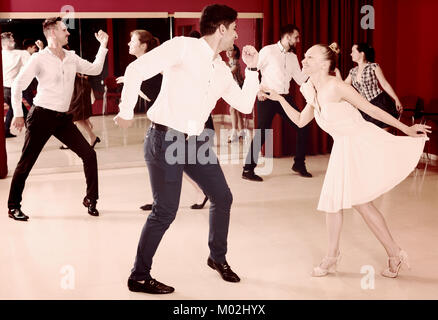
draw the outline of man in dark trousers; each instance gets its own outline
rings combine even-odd
[[[308,77],[302,73],[296,54],[293,52],[296,46],[299,42],[299,31],[297,27],[293,25],[286,25],[281,30],[280,41],[274,44],[263,47],[260,51],[258,66],[262,76],[261,85],[267,88],[272,88],[280,94],[284,96],[288,102],[298,110],[289,94],[290,82],[293,78],[299,86],[306,81]],[[245,165],[243,169],[242,178],[253,181],[263,181],[262,178],[254,173],[254,169],[256,168],[260,151],[265,142],[265,134],[266,130],[271,128],[274,116],[278,114],[297,130],[296,151],[292,170],[304,177],[313,177],[307,170],[305,164],[305,154],[307,142],[307,127],[300,129],[291,121],[284,111],[279,102],[265,99],[260,91],[258,95],[257,108],[257,130],[246,158]]]
[[[163,80],[161,90],[156,101],[147,114],[152,123],[145,140],[145,157],[148,168],[154,200],[154,204],[143,230],[139,241],[135,263],[128,281],[129,290],[157,294],[171,293],[175,289],[152,278],[150,273],[153,257],[164,234],[175,218],[179,204],[183,171],[198,184],[211,201],[209,242],[210,254],[207,260],[208,266],[218,271],[224,281],[235,282],[241,281],[238,275],[232,271],[226,259],[228,233],[232,195],[221,168],[209,142],[205,142],[208,135],[205,123],[216,103],[221,97],[231,105],[247,115],[252,111],[259,87],[258,74],[256,70],[258,53],[253,46],[243,47],[243,60],[247,66],[245,83],[241,89],[234,80],[230,70],[218,54],[231,47],[237,37],[236,27],[237,11],[224,5],[210,5],[203,10],[200,22],[201,38],[176,37],[140,57],[127,67],[119,114],[115,118],[116,123],[123,128],[132,125],[133,111],[137,98],[137,93],[143,80],[148,79],[163,70]]]
[[[13,83],[12,88],[12,105],[14,112],[14,117],[12,124],[17,130],[21,131],[25,122],[21,108],[22,94],[34,77],[38,80],[37,94],[32,107],[26,120],[27,127],[23,150],[12,179],[8,202],[8,213],[9,217],[19,221],[27,221],[29,217],[21,211],[22,195],[26,180],[41,151],[49,138],[53,135],[74,152],[83,160],[87,186],[86,196],[83,200],[83,205],[88,208],[88,213],[93,216],[99,215],[96,205],[98,197],[98,178],[96,153],[73,123],[71,115],[67,114],[71,101],[76,73],[92,75],[98,75],[102,71],[107,51],[108,34],[100,30],[95,36],[101,45],[93,63],[87,61],[78,56],[72,51],[68,51],[62,48],[68,43],[69,33],[61,17],[46,19],[43,24],[43,31],[49,45],[43,50],[32,55],[31,59],[20,72]]]

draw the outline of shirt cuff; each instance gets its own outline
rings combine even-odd
[[[245,78],[247,77],[252,78],[256,80],[258,83],[258,74],[259,76],[258,72],[254,71],[251,71],[247,69],[249,68],[245,68]]]
[[[133,119],[134,115],[133,109],[132,111],[124,110],[121,109],[123,108],[120,108],[120,111],[113,119],[117,118],[117,117],[121,118],[125,120],[129,120]],[[120,107],[120,105],[118,106]]]

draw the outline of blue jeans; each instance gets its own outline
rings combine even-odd
[[[151,128],[147,132],[144,146],[145,158],[149,173],[154,202],[152,211],[143,228],[139,242],[135,261],[130,278],[138,281],[151,279],[150,271],[153,257],[164,234],[175,218],[180,199],[183,171],[196,182],[209,199],[211,203],[209,217],[210,226],[208,243],[210,250],[210,258],[219,263],[224,263],[227,250],[227,241],[232,195],[216,156],[208,142],[202,141],[195,136],[186,139],[183,133],[171,129],[166,132]],[[211,159],[206,163],[200,156],[193,156],[199,153]]]

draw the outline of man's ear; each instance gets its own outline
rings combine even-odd
[[[220,34],[223,35],[227,30],[227,29],[224,24],[221,24],[219,27]]]

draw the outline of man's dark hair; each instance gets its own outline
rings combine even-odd
[[[35,41],[31,39],[27,39],[23,40],[23,49],[26,50],[30,47],[36,46]]]
[[[60,17],[50,17],[52,18],[48,18],[43,22],[42,27],[43,25],[43,32],[47,38],[47,31],[52,28],[55,27],[58,21],[62,21],[62,18]]]
[[[231,23],[237,20],[237,11],[225,5],[215,4],[207,6],[203,9],[200,21],[200,32],[202,36],[210,35],[215,33],[218,27],[223,24],[227,29]]]
[[[280,33],[280,39],[281,39],[287,34],[295,33],[294,32],[295,30],[299,32],[300,31],[298,27],[296,25],[292,24],[288,24],[282,27],[281,26]]]

